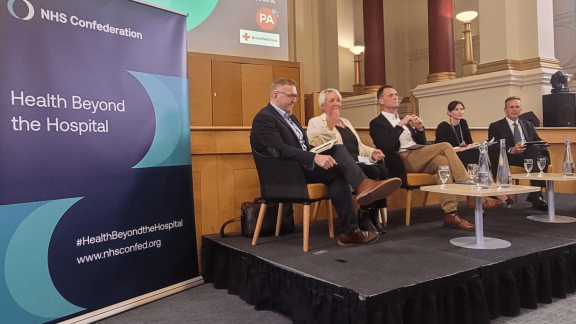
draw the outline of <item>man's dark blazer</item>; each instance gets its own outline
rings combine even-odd
[[[403,126],[397,126],[393,127],[386,117],[380,114],[369,123],[369,132],[375,146],[385,154],[385,163],[391,177],[397,177],[401,179],[403,184],[406,184],[406,169],[402,159],[399,154],[400,144],[400,140],[399,139],[404,130]],[[410,130],[413,140],[418,144],[426,144],[425,132],[415,130],[409,125],[407,125]]]
[[[497,141],[501,139],[506,139],[506,146],[507,150],[515,145],[513,132],[510,127],[506,118],[504,118],[495,122],[494,122],[489,125],[488,136],[488,140],[491,140],[493,137]],[[516,120],[522,129],[524,135],[525,141],[543,141],[538,135],[532,123],[521,119]]]
[[[493,137],[497,142],[501,139],[505,139],[506,148],[507,152],[511,147],[515,146],[514,136],[506,118],[505,118],[489,124],[488,137],[490,141]],[[508,153],[508,160],[510,165],[523,166],[523,161],[526,157],[534,160],[534,165],[536,165],[536,159],[541,156],[547,157],[549,162],[549,154],[547,150],[543,150],[536,146],[528,146],[527,150],[522,154],[512,154]],[[525,141],[542,141],[531,122],[519,119],[517,121],[523,132]],[[493,173],[498,169],[495,167],[498,163],[499,151],[499,145],[493,145],[489,147],[489,156]],[[548,162],[544,170],[547,172]],[[532,184],[536,186],[540,184]]]
[[[297,137],[288,123],[270,103],[258,112],[253,120],[250,138],[250,142],[253,148],[259,153],[266,156],[272,156],[290,160],[295,160],[306,169],[311,170],[314,168],[314,159],[316,154],[303,150]],[[305,143],[308,150],[311,148],[305,130],[303,130],[297,118],[292,114],[291,118],[301,131],[304,137]]]

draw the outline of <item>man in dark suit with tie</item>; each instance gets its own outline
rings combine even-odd
[[[521,101],[519,97],[512,96],[507,98],[505,102],[504,112],[506,117],[490,124],[488,132],[488,139],[498,141],[505,138],[507,157],[510,165],[519,166],[524,167],[524,159],[532,159],[536,167],[538,157],[545,157],[547,161],[544,171],[546,172],[549,164],[549,153],[545,148],[535,145],[526,145],[525,142],[539,141],[543,141],[538,135],[532,123],[518,118],[522,112]],[[527,201],[532,202],[533,208],[544,211],[548,211],[548,205],[541,191],[528,194]],[[489,148],[489,153],[493,171],[497,169],[499,153],[499,146],[494,145]],[[531,185],[543,188],[547,185],[544,181],[531,180]],[[535,173],[538,169],[534,166],[533,170]]]
[[[382,199],[393,193],[401,184],[400,179],[396,178],[380,181],[374,181],[367,178],[345,148],[341,145],[335,145],[328,151],[318,154],[309,151],[310,147],[306,133],[301,126],[298,120],[292,113],[293,107],[298,98],[297,89],[295,81],[287,78],[280,78],[273,83],[270,90],[270,103],[256,114],[253,120],[250,138],[251,146],[260,154],[288,160],[297,161],[301,166],[306,179],[310,183],[323,183],[327,185],[330,197],[338,215],[340,226],[339,245],[369,244],[378,239],[379,235],[373,226],[359,228],[357,216],[354,209],[351,188],[356,191],[356,200],[359,205],[366,205],[375,200]]]
[[[425,130],[421,119],[414,115],[407,115],[400,119],[397,110],[399,105],[397,92],[392,86],[386,85],[381,87],[377,92],[378,101],[382,107],[382,113],[372,120],[369,125],[371,137],[376,147],[384,152],[385,156],[384,160],[391,176],[399,177],[405,182],[407,172],[437,174],[440,166],[450,166],[450,177],[448,182],[467,182],[469,178],[465,168],[449,143],[440,143],[413,149],[417,144],[426,145]],[[457,196],[448,194],[440,194],[440,205],[444,212],[444,225],[464,230],[475,230],[475,225],[459,217],[457,209]],[[409,124],[414,123],[414,128]]]

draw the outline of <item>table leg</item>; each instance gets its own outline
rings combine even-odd
[[[542,222],[551,223],[569,223],[576,222],[576,218],[565,216],[555,215],[555,200],[554,185],[554,181],[550,180],[548,182],[548,215],[534,215],[526,217],[531,220]]]
[[[484,246],[483,222],[482,203],[482,197],[475,197],[475,230],[476,242],[477,246],[482,247]]]
[[[507,241],[501,239],[486,237],[484,237],[483,228],[482,197],[475,197],[475,237],[462,237],[451,239],[450,242],[452,244],[463,248],[478,249],[497,249],[510,247],[511,243]]]

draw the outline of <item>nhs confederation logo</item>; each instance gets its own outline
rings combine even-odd
[[[20,0],[22,1],[27,5],[28,9],[28,13],[25,17],[21,17],[16,14],[14,10],[14,4],[17,0],[9,0],[7,4],[8,9],[11,15],[14,17],[18,19],[25,20],[29,20],[33,17],[35,12],[33,7],[31,3],[27,0]]]

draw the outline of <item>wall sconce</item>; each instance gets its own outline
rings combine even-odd
[[[355,83],[353,86],[354,91],[354,95],[362,95],[364,86],[365,85],[361,84],[360,68],[360,55],[364,50],[364,46],[354,46],[350,48],[350,51],[355,55],[354,60],[355,79]]]
[[[476,63],[473,60],[472,30],[471,29],[471,21],[477,17],[478,13],[475,11],[466,11],[456,15],[456,19],[464,23],[464,28],[463,35],[464,33],[465,51],[465,61],[463,64],[463,76],[469,76],[474,75],[477,69]]]

